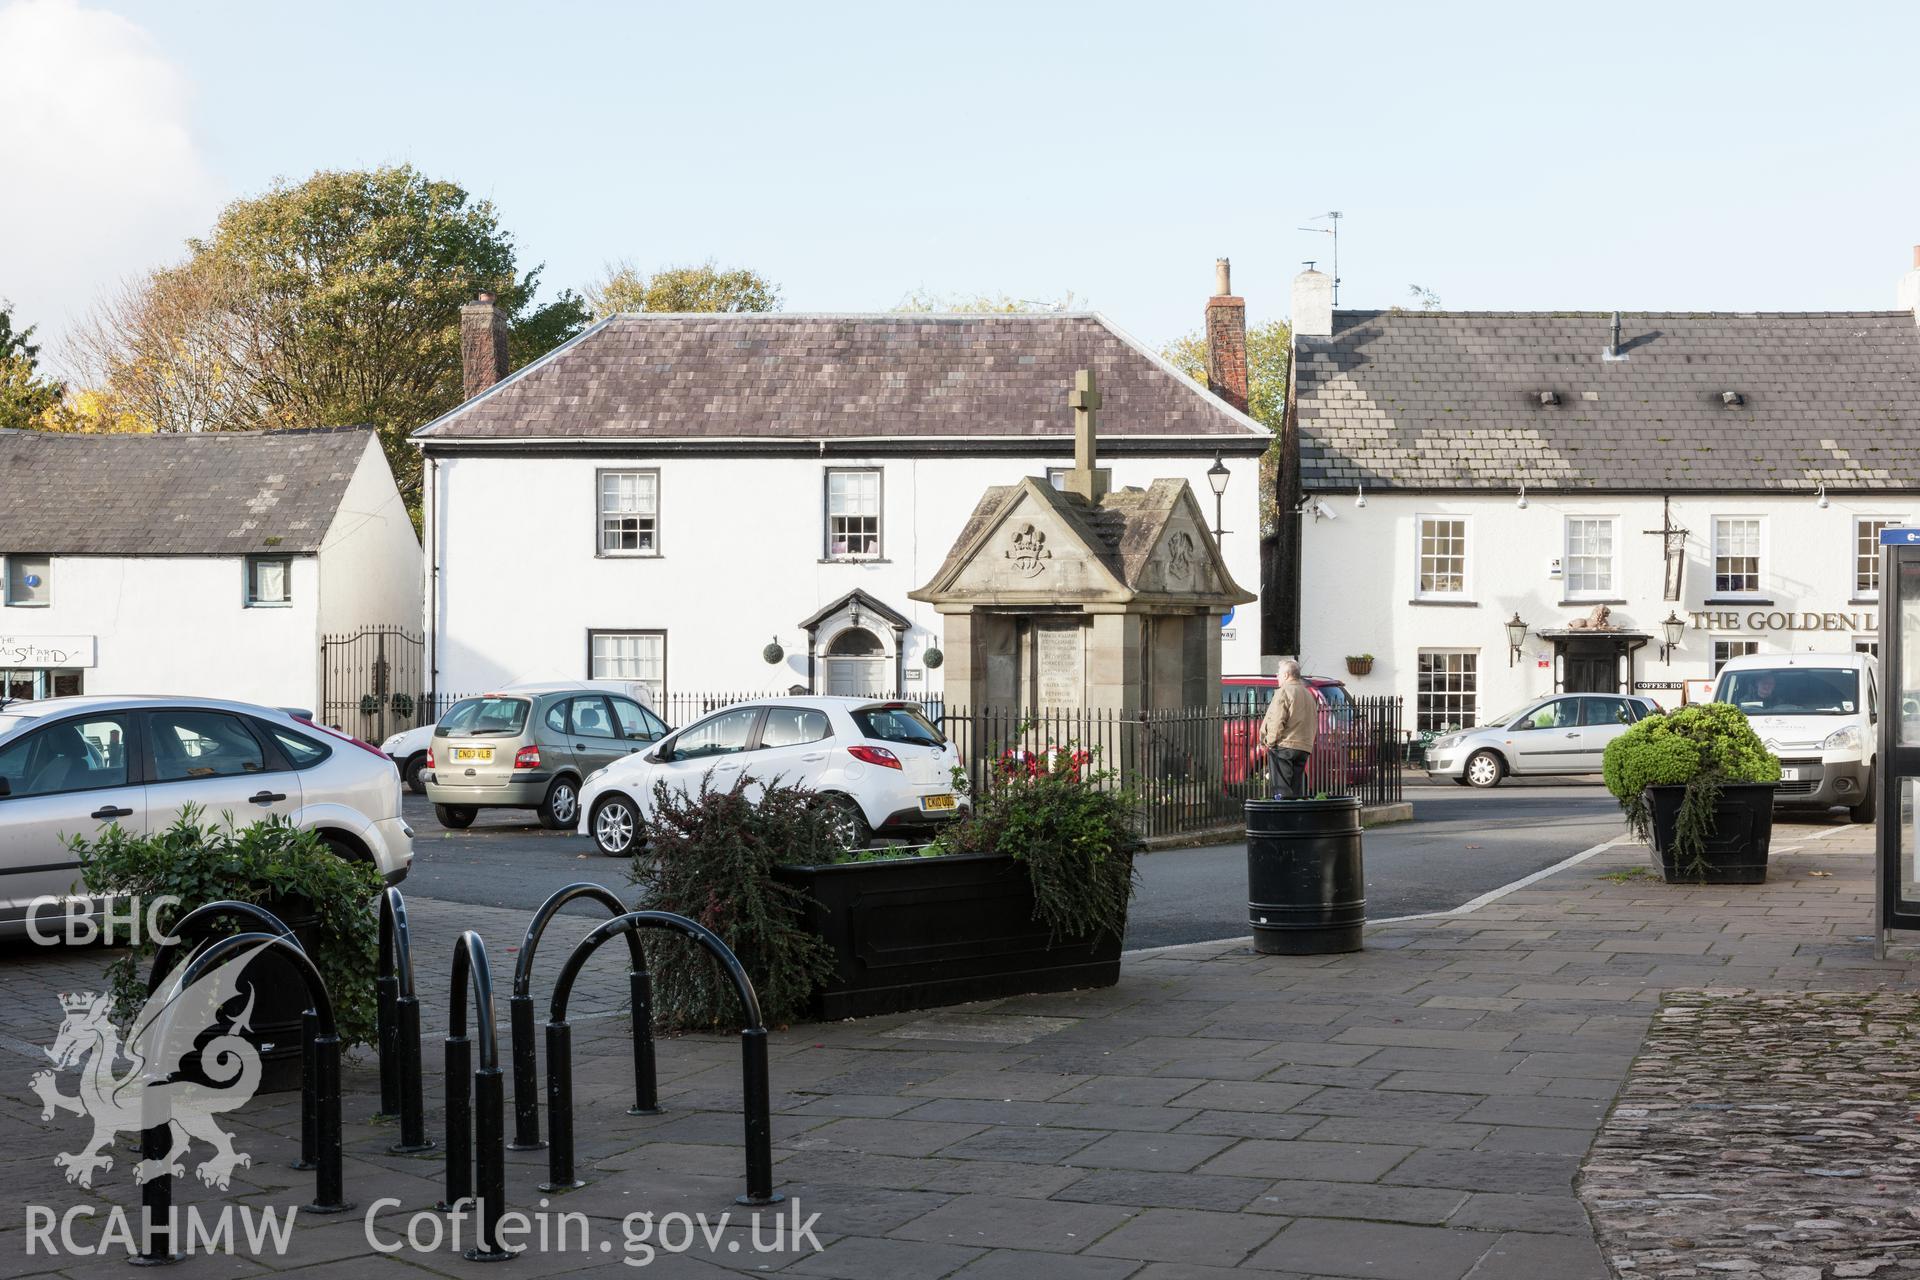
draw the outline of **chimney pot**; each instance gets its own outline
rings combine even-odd
[[[1898,305],[1900,309],[1912,311],[1915,317],[1916,324],[1920,324],[1920,245],[1916,245],[1913,250],[1914,266],[1899,282],[1897,292]]]
[[[1221,297],[1231,296],[1232,292],[1230,278],[1230,259],[1222,257],[1216,260],[1215,269],[1215,284],[1214,295]],[[1916,254],[1920,256],[1920,249],[1916,249]]]
[[[481,291],[475,302],[462,305],[460,316],[461,355],[464,397],[470,399],[482,393],[505,377],[508,371],[508,333],[505,313],[495,304],[493,292]]]

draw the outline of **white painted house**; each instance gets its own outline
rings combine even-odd
[[[1099,454],[1115,488],[1184,478],[1214,514],[1209,470],[1224,471],[1223,547],[1234,578],[1260,581],[1258,466],[1271,435],[1245,413],[1244,304],[1224,290],[1210,302],[1219,394],[1202,387],[1098,315],[623,315],[608,319],[544,358],[504,378],[503,324],[486,301],[466,308],[469,401],[415,433],[425,455],[430,663],[441,698],[522,678],[611,678],[646,682],[656,698],[701,691],[801,688],[819,692],[940,692],[943,674],[927,655],[941,640],[939,615],[908,596],[932,577],[986,489],[1070,469],[1075,448],[1070,400],[1076,369],[1094,370],[1101,395]],[[1255,606],[1224,627],[1228,670],[1258,670],[1260,635]],[[770,665],[762,652],[777,642],[782,656]]]
[[[220,696],[276,706],[321,707],[321,636],[376,626],[420,628],[420,546],[375,433],[363,428],[240,433],[99,435],[0,430],[0,559],[6,589],[0,609],[0,693],[9,698],[131,693]]]
[[[1341,675],[1356,694],[1400,694],[1411,730],[1473,724],[1552,692],[1645,692],[1667,707],[1697,696],[1727,657],[1753,652],[1877,650],[1879,529],[1920,523],[1920,249],[1896,310],[1835,313],[1471,313],[1333,310],[1327,277],[1308,271],[1295,283],[1291,477],[1295,507],[1282,609],[1307,668]],[[1372,655],[1369,674],[1347,675],[1347,657]],[[1604,626],[1582,625],[1604,607]]]

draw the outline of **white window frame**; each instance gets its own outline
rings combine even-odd
[[[48,608],[52,605],[53,582],[52,566],[54,558],[50,553],[19,552],[0,558],[0,603],[9,608]],[[16,561],[23,559],[43,559],[47,562],[43,589],[46,598],[38,600],[15,599],[13,592],[13,575]]]
[[[1478,724],[1479,701],[1478,660],[1482,650],[1466,647],[1434,647],[1420,647],[1416,654],[1415,672],[1416,682],[1414,715],[1416,731],[1423,732],[1429,731],[1422,726],[1422,700],[1433,691],[1419,689],[1420,667],[1422,660],[1441,656],[1465,658],[1471,666],[1472,690],[1443,690],[1437,695],[1443,699],[1468,699],[1471,705],[1457,717],[1451,720],[1442,715],[1441,726],[1451,724],[1456,728],[1468,727],[1468,721]],[[1469,674],[1463,666],[1462,676]]]
[[[294,602],[294,557],[290,555],[274,554],[246,555],[243,559],[243,601],[246,608],[270,609],[291,607]],[[284,566],[285,597],[277,599],[260,598],[256,593],[257,568],[264,562],[278,562]]]
[[[1050,466],[1045,469],[1045,473],[1048,484],[1057,491],[1064,490],[1066,479],[1073,469],[1068,466]]]
[[[661,530],[662,486],[660,469],[645,467],[611,467],[595,469],[595,524],[596,558],[647,558],[661,556]],[[617,476],[651,477],[653,498],[652,511],[608,511],[606,484],[608,478]],[[607,524],[610,515],[617,519],[631,517],[641,521],[651,520],[651,525],[637,532],[635,538],[651,544],[630,549],[608,547]]]
[[[830,467],[825,469],[823,485],[824,536],[823,558],[834,561],[872,561],[885,559],[885,477],[883,467]],[[872,476],[874,484],[874,510],[871,514],[874,524],[872,551],[835,551],[835,518],[866,518],[866,513],[856,513],[843,517],[834,511],[833,481],[839,476]]]
[[[648,691],[650,707],[660,716],[665,705],[668,655],[668,631],[663,628],[592,628],[587,632],[587,679],[623,681],[640,685]],[[601,654],[599,642],[606,639],[649,639],[658,641],[658,675],[634,674],[624,671],[604,673],[599,665]],[[643,664],[649,660],[645,654],[634,654],[630,660]],[[628,655],[606,655],[622,662],[629,660]]]
[[[1764,515],[1752,513],[1714,514],[1712,520],[1710,569],[1713,583],[1711,599],[1765,599],[1768,567],[1771,559],[1769,540],[1769,523]],[[1720,588],[1718,567],[1722,552],[1722,521],[1751,521],[1757,525],[1756,548],[1755,584],[1752,590],[1724,590]]]
[[[1880,595],[1877,581],[1880,561],[1880,550],[1877,532],[1872,547],[1871,558],[1877,583],[1870,588],[1861,584],[1861,569],[1863,565],[1859,541],[1862,524],[1877,523],[1883,528],[1908,527],[1908,522],[1904,517],[1882,514],[1856,514],[1851,521],[1849,580],[1852,586],[1852,600],[1878,602]]]
[[[1623,598],[1619,579],[1620,557],[1619,516],[1603,514],[1569,514],[1563,518],[1563,551],[1561,576],[1565,598],[1569,600],[1609,600]],[[1603,523],[1608,527],[1608,552],[1606,558],[1606,582],[1604,586],[1578,589],[1573,585],[1576,574],[1572,535],[1575,521]]]
[[[1740,635],[1718,635],[1710,637],[1710,650],[1711,676],[1716,679],[1727,662],[1735,657],[1752,655],[1759,653],[1759,641],[1756,637]],[[1721,649],[1723,645],[1733,645],[1744,646],[1739,653],[1722,654]]]
[[[1414,518],[1415,528],[1414,584],[1415,599],[1425,601],[1464,601],[1471,600],[1473,527],[1472,517],[1464,513],[1429,512],[1416,514]],[[1460,588],[1456,591],[1434,591],[1423,588],[1425,527],[1428,521],[1458,521],[1461,527]]]
[[[1852,637],[1852,650],[1857,653],[1864,653],[1877,659],[1879,655],[1879,649],[1880,639],[1878,633],[1856,634]]]

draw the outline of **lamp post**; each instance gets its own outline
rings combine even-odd
[[[1514,665],[1521,652],[1530,625],[1522,620],[1516,610],[1512,617],[1505,625],[1510,652],[1510,668]]]
[[[1679,618],[1674,610],[1670,609],[1669,617],[1661,622],[1665,641],[1662,652],[1662,662],[1670,662],[1673,650],[1677,648],[1683,638],[1687,622]]]
[[[1216,498],[1216,523],[1214,531],[1217,545],[1224,536],[1223,521],[1223,495],[1230,478],[1230,471],[1224,465],[1220,455],[1216,454],[1213,464],[1206,473],[1208,482]]]

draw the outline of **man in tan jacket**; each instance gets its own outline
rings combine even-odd
[[[1313,694],[1300,678],[1298,662],[1285,658],[1278,666],[1279,684],[1262,721],[1259,741],[1266,750],[1272,789],[1276,799],[1304,799],[1306,766],[1315,741],[1319,716],[1318,704]]]

